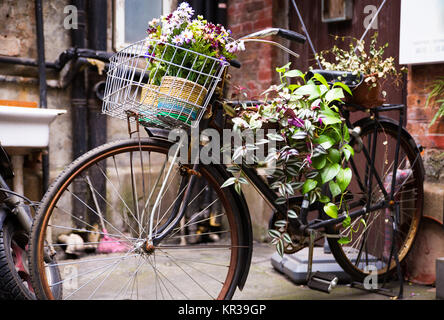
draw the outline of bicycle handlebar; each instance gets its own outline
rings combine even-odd
[[[306,37],[296,32],[290,30],[279,28],[268,28],[250,34],[243,37],[238,40],[253,39],[257,39],[264,38],[270,36],[276,35],[289,40],[298,42],[299,43],[305,43],[306,39]]]

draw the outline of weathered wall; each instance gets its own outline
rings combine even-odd
[[[36,26],[35,22],[34,1],[24,0],[2,0],[0,4],[0,55],[36,59],[37,53],[35,30]],[[50,126],[50,143],[49,147],[50,177],[51,183],[64,167],[72,161],[72,144],[70,86],[65,89],[48,88],[48,108],[68,110],[66,114],[58,117]],[[46,61],[52,62],[56,60],[59,54],[71,46],[71,39],[70,30],[64,29],[64,20],[67,14],[63,12],[65,7],[72,1],[66,0],[43,1],[43,10],[45,45],[45,55]],[[0,82],[0,99],[27,101],[39,101],[39,94],[38,85],[25,85]],[[26,167],[25,184],[25,193],[34,200],[39,200],[41,196],[41,171],[37,165]],[[0,75],[14,75],[30,77],[37,77],[37,68],[3,64],[0,63]],[[108,119],[108,140],[125,137],[126,127],[123,121]],[[112,50],[112,0],[108,0],[108,50]],[[59,74],[47,68],[47,79],[58,79]]]

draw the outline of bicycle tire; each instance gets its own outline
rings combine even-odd
[[[356,246],[352,242],[348,244],[340,244],[337,238],[327,238],[332,253],[340,266],[354,280],[361,282],[372,272],[376,271],[379,280],[385,279],[385,275],[390,275],[397,269],[393,256],[389,267],[388,264],[389,250],[393,240],[391,236],[391,221],[387,211],[384,209],[367,214],[367,226],[362,225],[359,231],[359,218],[352,220],[359,233],[355,234]],[[424,171],[420,152],[415,142],[408,132],[402,129],[401,135],[400,156],[398,169],[411,169],[412,174],[400,185],[400,189],[395,193],[399,199],[401,207],[402,219],[400,226],[401,233],[397,239],[399,254],[399,262],[402,263],[413,245],[419,226],[422,214],[424,193],[423,188]],[[390,175],[392,164],[386,167],[389,158],[393,159],[393,155],[383,155],[381,150],[395,152],[395,146],[399,125],[390,119],[372,120],[366,119],[357,123],[361,128],[361,137],[364,142],[374,131],[375,125],[378,129],[378,134],[384,134],[383,147],[376,147],[375,166],[378,171],[378,166],[383,162],[382,177],[391,180]],[[327,233],[337,235],[346,230],[339,224],[327,228]],[[361,163],[367,163],[363,158],[362,152],[355,154],[354,161],[358,163],[361,158]],[[381,200],[382,192],[373,179],[372,195],[377,189]],[[358,247],[366,252],[366,262],[361,262],[362,252],[359,256]],[[353,172],[352,184],[357,184],[357,178]],[[373,238],[373,245],[368,245]],[[414,206],[409,209],[408,205]],[[371,271],[370,265],[374,266]],[[364,205],[368,204],[364,200]],[[362,240],[364,238],[370,241]]]
[[[130,155],[145,152],[151,155],[151,153],[167,154],[169,149],[172,144],[164,140],[147,138],[139,140],[133,139],[118,141],[105,144],[90,151],[77,159],[66,168],[53,183],[45,195],[39,208],[33,225],[31,234],[30,251],[31,277],[34,288],[38,299],[53,299],[55,298],[50,289],[50,283],[45,277],[45,265],[43,256],[43,248],[47,239],[46,232],[50,218],[54,220],[57,218],[52,216],[58,207],[58,203],[63,198],[64,193],[75,179],[80,179],[83,174],[88,174],[88,170],[95,166],[99,166],[101,162],[105,161],[117,163],[123,163],[121,156],[130,157]],[[216,192],[224,210],[223,218],[230,229],[229,236],[223,238],[223,241],[231,241],[226,247],[222,241],[219,247],[215,244],[212,246],[208,244],[208,249],[205,249],[205,244],[199,244],[193,249],[206,250],[206,254],[215,256],[217,251],[219,251],[216,258],[223,258],[224,252],[220,253],[225,247],[229,252],[225,262],[229,264],[223,267],[227,268],[225,276],[217,277],[224,279],[220,289],[217,294],[211,295],[211,298],[224,299],[230,299],[233,295],[245,269],[245,260],[242,259],[241,254],[244,247],[252,246],[251,244],[242,242],[242,233],[245,227],[239,213],[233,188],[227,188],[221,189],[220,187],[225,181],[213,165],[200,165],[199,172],[201,177],[205,179],[206,183]],[[192,282],[185,276],[179,280],[176,278],[169,281],[161,272],[171,272],[165,267],[166,271],[158,269],[164,265],[151,265],[155,275],[159,274],[157,281],[154,285],[156,290],[155,298],[161,298],[160,293],[165,297],[172,290],[176,289],[189,298],[182,290],[187,290],[192,288],[174,288],[183,282],[183,284]],[[160,245],[154,250],[160,250],[157,255],[150,255],[145,252],[140,253],[140,260],[144,259],[148,260],[153,256],[157,259],[161,259],[163,251],[168,249]],[[196,263],[207,263],[205,257],[199,260],[199,255],[194,252],[196,259],[193,258],[193,251],[186,256],[187,264]],[[198,274],[204,277],[209,282],[208,278],[217,276],[208,266],[205,271]],[[97,289],[89,295],[101,299],[105,299],[109,298],[109,288],[107,287],[107,293],[102,296],[96,296]],[[208,283],[200,285],[196,283],[202,291],[213,290]],[[148,290],[143,298],[148,297],[153,300],[153,293]],[[64,276],[64,270],[59,270],[62,275],[62,281],[71,280]],[[202,298],[201,293],[193,292],[197,294],[192,299],[197,299]],[[68,297],[71,298],[73,293],[64,292],[64,298]],[[105,215],[107,228],[111,225],[109,222],[110,218]],[[134,273],[138,278],[141,262]],[[82,265],[83,270],[87,270],[88,261]],[[170,266],[180,260],[169,260]],[[63,261],[58,258],[59,264],[53,264],[61,267]],[[136,286],[136,280],[132,279],[132,286]],[[117,236],[117,229],[112,229],[113,233]],[[165,281],[167,284],[174,283],[171,287],[165,285]],[[90,194],[95,193],[95,188],[93,187]],[[135,247],[138,242],[135,240],[132,242]],[[191,268],[187,265],[187,271],[190,272]],[[76,278],[81,279],[80,272]],[[130,300],[133,296],[133,291],[131,291]],[[100,289],[104,283],[102,278]],[[143,170],[139,177],[144,176]],[[80,299],[86,298],[79,294]],[[117,295],[120,300],[120,290]],[[129,242],[129,235],[125,241]],[[137,230],[130,230],[128,233],[133,232]],[[213,265],[209,262],[206,266]],[[54,224],[51,224],[51,228],[54,228]],[[146,230],[142,227],[142,233]],[[152,282],[150,288],[154,288]],[[127,229],[131,228],[128,223]],[[131,251],[129,248],[126,254]],[[128,289],[125,289],[124,296]],[[108,184],[113,183],[108,180]],[[149,287],[145,284],[144,288]],[[209,286],[204,288],[200,286]],[[135,165],[135,161],[131,168]],[[173,185],[170,181],[169,185]],[[204,274],[212,272],[212,274]],[[80,258],[79,262],[83,261]],[[184,264],[179,267],[184,267]],[[158,286],[161,289],[157,290]],[[164,287],[162,291],[162,284]],[[189,290],[187,293],[193,291]],[[213,292],[206,292],[212,294]],[[141,221],[144,221],[142,217]],[[188,274],[184,271],[187,276]]]
[[[28,240],[28,236],[13,218],[7,218],[4,223],[1,231],[0,229],[0,300],[34,300],[35,296],[32,289],[29,274],[26,270],[27,258],[25,252]],[[16,270],[16,258],[18,254],[23,261],[23,264],[20,264],[21,270]]]

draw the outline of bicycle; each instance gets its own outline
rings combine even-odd
[[[13,177],[13,173],[7,152],[0,144],[0,299],[15,300],[32,300],[36,298],[31,284],[27,253],[29,238],[32,222],[31,210],[34,210],[38,203],[34,202],[23,196],[11,190],[5,180]],[[55,279],[60,279],[57,268],[49,267],[48,273]]]
[[[177,126],[190,130],[195,119],[200,131],[206,128],[223,130],[216,117],[224,112],[221,101],[227,63],[218,61],[215,72],[177,65],[180,70],[207,76],[205,103],[185,113],[184,103],[191,103],[173,94],[171,85],[167,92],[147,86],[149,78],[145,62],[164,58],[152,56],[143,40],[128,47],[111,58],[104,98],[104,113],[127,120],[130,139],[108,143],[88,152],[69,165],[58,177],[43,198],[32,227],[30,245],[31,280],[38,299],[108,299],[156,298],[231,299],[237,287],[242,290],[246,282],[253,250],[251,217],[244,196],[237,193],[233,186],[221,188],[222,184],[232,176],[224,164],[182,163],[178,161],[177,141],[167,140],[171,130]],[[309,206],[302,195],[290,199],[299,216],[289,227],[294,243],[285,248],[285,253],[292,253],[308,245],[312,248],[316,239],[327,236],[333,254],[343,269],[355,279],[362,280],[369,273],[365,266],[374,265],[380,278],[391,274],[397,267],[391,261],[392,255],[402,261],[412,245],[422,211],[423,193],[422,189],[423,173],[420,149],[402,125],[404,106],[385,105],[364,111],[370,115],[352,125],[350,118],[351,109],[361,107],[345,104],[341,110],[352,135],[351,145],[358,151],[350,164],[355,177],[350,187],[351,228],[363,217],[367,226],[354,233],[354,241],[346,245],[338,242],[339,237],[350,230],[341,230],[342,215],[335,219],[327,218],[318,202]],[[115,253],[82,259],[63,259],[63,253],[56,237],[64,232],[73,232],[110,237],[125,249]],[[275,202],[277,196],[254,169],[242,165],[242,171],[274,210],[274,219],[285,216],[287,211]],[[305,37],[289,30],[273,29],[272,33],[300,43],[305,41]],[[103,195],[90,177],[102,174],[109,185]],[[379,114],[390,110],[401,110],[399,124]],[[56,281],[47,275],[48,266],[57,267],[63,280]],[[155,106],[174,100],[177,104],[157,115]],[[271,35],[268,29],[253,35],[258,38]],[[186,241],[196,235],[209,238],[204,241]],[[175,53],[194,54],[172,45]],[[407,172],[407,178],[396,180],[397,172]],[[149,137],[142,138],[139,131],[142,124]],[[194,234],[187,233],[192,225],[201,231]],[[53,294],[53,287],[60,288],[60,298]],[[211,193],[218,195],[207,201],[203,196]],[[195,212],[188,212],[191,205],[196,206]],[[99,241],[89,241],[88,245],[98,245]],[[334,73],[323,72],[325,76],[334,77]],[[103,231],[96,227],[99,219]],[[389,234],[393,222],[395,232]],[[384,140],[380,149],[380,135]],[[179,145],[187,141],[179,138]]]

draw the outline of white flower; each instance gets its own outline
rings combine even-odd
[[[235,41],[231,42],[226,45],[226,49],[228,52],[233,53],[237,51],[237,47],[235,42],[233,42]]]
[[[180,36],[186,43],[194,42],[195,41],[193,33],[191,30],[189,30],[187,29],[183,31]]]
[[[177,36],[174,36],[172,40],[173,44],[178,45],[182,45],[184,41],[184,39],[179,35],[175,35]]]
[[[160,20],[156,18],[154,18],[149,22],[149,26],[153,27],[159,24]]]
[[[188,19],[192,17],[194,13],[194,11],[187,2],[182,2],[184,3],[181,3],[177,10],[178,14],[183,17]]]

